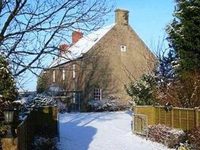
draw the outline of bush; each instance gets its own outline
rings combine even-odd
[[[0,55],[0,95],[1,100],[5,102],[6,101],[11,101],[11,102],[15,100],[17,96],[16,86],[15,83],[14,78],[9,68],[9,65],[4,56]]]
[[[180,79],[177,79],[165,87],[161,87],[155,92],[157,93],[156,96],[157,101],[162,105],[166,104],[167,102],[171,103],[174,107],[184,107],[188,108],[189,107],[191,108],[200,106],[200,100],[199,102],[200,96],[200,72],[188,72],[183,74],[178,78]]]
[[[5,135],[6,135],[8,129],[9,129],[8,125],[3,125],[5,124],[0,123],[0,138],[4,136]]]
[[[188,139],[191,144],[191,146],[194,148],[192,149],[199,150],[200,150],[200,127],[196,127],[198,128],[195,128],[188,132]]]
[[[47,83],[47,78],[43,72],[42,72],[40,76],[38,78],[36,90],[37,90],[37,93],[42,93],[46,91],[47,89],[47,85],[46,87]]]
[[[149,126],[148,131],[149,129],[149,134],[148,134],[150,139],[157,142],[162,143],[167,146],[171,148],[173,148],[180,144],[178,143],[184,142],[186,138],[186,134],[181,130],[175,129],[168,127],[158,124],[160,125],[157,125]]]
[[[137,105],[151,105],[155,104],[155,99],[153,93],[154,93],[154,89],[156,84],[155,79],[153,76],[149,75],[143,75],[140,80],[131,82],[128,86],[125,86],[125,88],[128,94]]]
[[[57,144],[56,146],[57,140],[57,138],[50,138],[40,137],[36,137],[35,136],[34,141],[32,144],[32,149],[37,150],[57,150]]]
[[[129,107],[128,106],[120,103],[119,100],[115,99],[111,99],[113,98],[109,99],[97,100],[92,100],[87,103],[87,111],[93,111],[97,112],[104,111],[116,111],[125,110]]]
[[[6,59],[5,57],[0,54],[0,118],[2,115],[2,110],[6,108],[11,107],[11,103],[15,100],[18,94],[15,83],[14,78],[9,68],[9,64]]]

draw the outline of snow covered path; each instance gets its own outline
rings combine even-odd
[[[160,144],[149,141],[138,136],[132,134],[131,129],[131,120],[132,118],[129,112],[105,112],[101,113],[70,113],[60,114],[59,119],[59,126],[60,136],[59,149],[62,150],[167,150],[167,148]]]

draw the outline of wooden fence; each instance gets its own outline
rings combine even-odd
[[[22,123],[18,126],[17,130],[18,146],[18,150],[29,150],[34,136],[38,134],[38,131],[43,130],[52,134],[57,134],[57,107],[39,107],[41,108],[37,108],[37,110],[32,110],[26,117]],[[45,130],[44,128],[45,126]]]
[[[32,140],[33,136],[34,135],[30,133],[32,131],[33,130],[29,130],[30,128],[28,124],[29,120],[29,118],[27,115],[24,119],[23,123],[22,121],[21,123],[18,127],[17,129],[18,139],[18,149],[21,150],[26,150],[28,149],[28,145],[31,145],[31,142],[28,142]],[[31,131],[29,132],[28,134],[28,131]]]
[[[159,107],[149,106],[138,106],[134,107],[134,113],[137,114],[142,114],[147,116],[148,120],[148,125],[164,124],[164,125],[175,128],[179,128],[185,130],[189,130],[194,128],[200,126],[200,110],[197,108],[181,108],[175,107],[170,111],[166,111],[163,107],[157,106]]]

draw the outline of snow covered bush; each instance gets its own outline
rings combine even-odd
[[[111,98],[100,100],[90,100],[87,104],[87,111],[116,111],[123,110],[127,109],[127,106],[120,103],[119,100],[112,97],[109,97]]]
[[[164,126],[166,125],[162,125],[158,124],[160,125],[153,125],[148,127],[148,135],[151,140],[154,141],[161,143],[162,143],[167,146],[171,148],[173,148],[178,145],[180,144],[178,143],[184,142],[186,137],[186,133],[185,135],[184,131],[178,129],[174,129],[169,127]]]
[[[149,75],[143,75],[140,80],[131,82],[128,86],[125,86],[125,88],[128,94],[137,105],[151,105],[155,103],[155,100],[153,95],[154,89],[156,84],[155,79],[153,76]]]
[[[56,106],[57,104],[55,100],[50,96],[43,94],[36,94],[38,95],[31,100],[33,101],[29,101],[24,105],[27,107],[35,107],[50,106]]]
[[[32,149],[37,150],[57,150],[57,138],[47,138],[38,136],[34,138],[32,145]]]

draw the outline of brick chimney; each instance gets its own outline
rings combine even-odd
[[[118,25],[128,25],[129,23],[129,11],[121,9],[116,9],[115,12],[115,23]]]
[[[83,33],[79,31],[73,31],[72,36],[72,44],[74,44],[80,39],[83,37]]]
[[[60,54],[66,53],[69,47],[70,46],[66,44],[62,44],[59,46]]]

